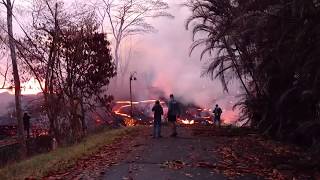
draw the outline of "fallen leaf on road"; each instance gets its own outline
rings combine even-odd
[[[144,144],[137,144],[133,145],[133,147],[137,147],[144,146]]]
[[[126,177],[122,177],[122,180],[132,180],[134,179],[130,176]]]
[[[217,166],[214,164],[212,164],[208,162],[198,162],[196,166],[198,167],[205,168],[214,168]]]
[[[166,167],[168,168],[177,170],[183,168],[186,164],[183,162],[179,160],[174,160],[172,161],[167,161],[163,163],[161,167],[164,168],[162,167]]]

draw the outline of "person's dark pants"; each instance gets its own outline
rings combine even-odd
[[[154,123],[154,128],[153,137],[156,137],[154,138],[158,137],[157,138],[160,137],[161,137],[161,120],[160,122],[156,121]]]
[[[25,125],[25,130],[27,134],[27,138],[30,138],[30,127],[26,126]]]
[[[168,120],[170,123],[172,127],[172,132],[171,136],[176,136],[177,135],[176,120],[176,115],[168,115]]]
[[[221,125],[220,121],[220,117],[215,117],[214,120],[214,124],[218,123],[218,127],[219,126]]]

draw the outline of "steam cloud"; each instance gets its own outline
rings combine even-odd
[[[143,100],[153,98],[158,98],[162,95],[168,97],[172,92],[182,103],[193,103],[201,107],[210,108],[216,103],[220,104],[225,111],[231,111],[235,100],[234,96],[239,92],[238,83],[231,84],[230,89],[230,94],[224,93],[218,79],[213,81],[206,77],[200,77],[204,69],[205,62],[200,62],[199,57],[200,48],[193,53],[189,58],[189,49],[192,42],[192,32],[185,30],[185,22],[190,13],[188,9],[177,2],[170,1],[170,11],[176,17],[172,19],[163,18],[153,19],[151,23],[154,25],[158,32],[154,34],[149,34],[127,40],[127,47],[131,45],[131,52],[127,59],[129,59],[129,72],[137,71],[137,81],[132,82],[134,100]],[[129,99],[129,76],[128,73],[119,87],[110,91],[115,95],[116,99]],[[129,54],[127,49],[121,54]],[[235,116],[231,114],[228,116]]]

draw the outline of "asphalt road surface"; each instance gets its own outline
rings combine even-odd
[[[221,180],[228,179],[221,174],[212,171],[212,168],[207,168],[201,165],[214,164],[218,161],[212,148],[215,148],[213,137],[199,137],[193,136],[190,130],[180,127],[178,130],[178,137],[169,137],[170,133],[170,128],[166,127],[163,127],[162,138],[156,139],[151,139],[151,131],[149,140],[143,144],[136,144],[136,150],[131,153],[125,160],[107,170],[104,175],[103,179],[108,180],[182,180],[187,179],[210,180],[216,179],[217,180]]]

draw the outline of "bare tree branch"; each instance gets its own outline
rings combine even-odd
[[[170,8],[167,3],[162,0],[144,0],[146,1],[138,0],[123,0],[119,1],[109,0],[101,0],[103,5],[97,6],[98,9],[102,8],[107,15],[109,23],[111,29],[115,44],[114,51],[115,61],[117,65],[118,70],[120,70],[122,65],[120,51],[121,44],[127,37],[147,33],[154,32],[154,27],[146,21],[148,18],[163,17],[174,17],[166,11]],[[101,17],[104,18],[104,16]]]

